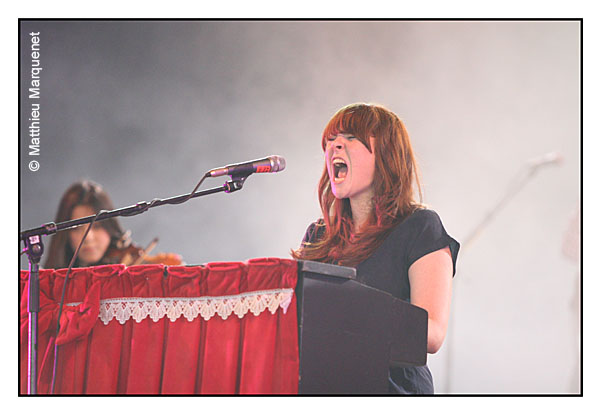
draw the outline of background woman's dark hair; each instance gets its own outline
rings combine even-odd
[[[114,207],[108,195],[99,184],[89,180],[85,180],[74,183],[70,186],[62,196],[55,219],[56,223],[70,220],[74,208],[79,205],[89,206],[96,213],[102,210],[112,210]],[[49,248],[46,253],[47,257],[44,267],[57,269],[67,267],[73,255],[74,251],[69,241],[69,231],[64,231],[56,233],[52,236]],[[123,236],[124,232],[116,218],[110,218],[97,223],[107,231],[111,238],[110,246],[114,246]],[[78,261],[76,261],[74,266],[78,266]]]

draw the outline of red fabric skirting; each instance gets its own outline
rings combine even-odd
[[[55,342],[59,347],[55,393],[62,394],[295,394],[298,390],[298,342],[296,300],[293,294],[290,303],[255,314],[249,310],[241,318],[233,312],[224,319],[220,314],[225,306],[218,308],[218,314],[188,318],[181,316],[173,321],[167,315],[159,318],[148,316],[138,322],[132,317],[121,323],[116,317],[105,323],[98,316],[109,299],[137,300],[147,304],[162,304],[162,299],[190,299],[222,297],[237,299],[258,292],[270,292],[294,289],[297,281],[297,264],[293,260],[266,258],[250,260],[245,263],[214,263],[195,267],[152,265],[131,266],[115,265],[73,269],[67,287],[59,337],[55,338],[58,311],[66,270],[40,270],[40,311],[38,315],[38,394],[50,393]],[[27,350],[28,340],[27,285],[28,271],[21,271],[20,354],[20,393],[27,394]],[[121,304],[112,309],[120,311]]]

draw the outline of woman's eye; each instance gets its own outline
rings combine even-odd
[[[357,137],[353,136],[340,135],[347,140],[352,141],[357,139]],[[328,142],[332,142],[336,140],[339,136],[330,136],[326,138],[327,143]]]

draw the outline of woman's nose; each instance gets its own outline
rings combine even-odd
[[[337,136],[334,141],[333,144],[336,149],[342,149],[344,146],[344,138],[341,136]]]
[[[93,240],[96,236],[96,228],[95,230],[93,226],[89,231],[86,237],[86,240]]]

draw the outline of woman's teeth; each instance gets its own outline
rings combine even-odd
[[[334,172],[334,181],[335,183],[339,183],[343,181],[346,177],[348,169],[348,168],[345,161],[337,158],[332,161],[333,168]]]

